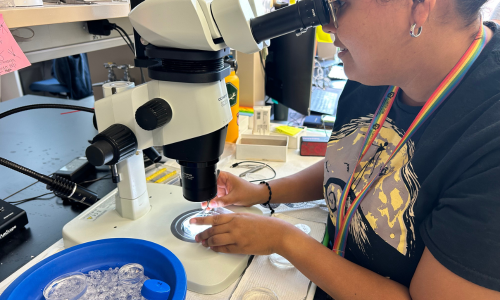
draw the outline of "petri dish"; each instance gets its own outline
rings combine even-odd
[[[298,208],[306,206],[309,203],[305,202],[299,202],[295,203],[285,203],[284,205],[290,208]]]
[[[83,273],[77,272],[71,272],[58,277],[53,280],[44,288],[43,293],[46,300],[74,300],[78,299],[86,292],[87,288],[87,281],[86,277]]]
[[[209,211],[203,210],[185,219],[182,223],[182,229],[184,234],[188,237],[194,240],[195,236],[200,233],[211,227],[211,225],[201,225],[191,224],[190,221],[192,218],[213,216],[216,215],[234,213],[226,208],[221,207],[217,207]]]
[[[118,273],[118,277],[120,282],[126,284],[136,284],[140,282],[144,277],[144,269],[142,265],[135,263],[131,263],[123,266],[119,269]]]
[[[280,269],[287,269],[295,267],[287,260],[287,259],[280,255],[278,254],[274,253],[270,255],[269,254],[269,259],[272,264],[276,267]]]
[[[249,290],[243,295],[242,300],[278,300],[278,298],[276,294],[271,290],[266,288],[254,288]]]
[[[311,231],[311,229],[308,225],[302,224],[297,224],[294,226],[300,229],[300,230],[309,235]]]

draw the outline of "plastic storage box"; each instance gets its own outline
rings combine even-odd
[[[241,160],[254,160],[277,161],[281,161],[285,162],[287,160],[288,142],[288,136],[278,135],[280,136],[262,135],[247,135],[243,134],[238,139],[236,143],[236,159]]]

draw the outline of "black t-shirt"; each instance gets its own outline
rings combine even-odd
[[[462,278],[487,288],[500,291],[500,29],[493,23],[485,23],[494,31],[494,35],[455,91],[445,101],[390,162],[384,173],[374,184],[357,210],[350,227],[345,258],[408,287],[426,246],[441,264]],[[361,145],[374,113],[388,87],[370,87],[349,80],[340,98],[335,126],[328,145],[325,164],[324,195],[330,210],[328,229],[331,241],[334,235],[338,201],[343,188],[356,163]],[[406,105],[397,98],[378,136],[355,173],[355,180],[350,192],[356,195],[375,174],[372,170],[380,168],[419,112],[420,108]]]

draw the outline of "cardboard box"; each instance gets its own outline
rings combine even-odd
[[[301,140],[300,149],[300,155],[303,156],[325,156],[329,139],[329,137],[302,136],[300,140]]]
[[[253,160],[276,161],[287,162],[288,143],[289,141],[288,136],[255,135],[241,134],[236,143],[236,159],[243,160]]]
[[[265,93],[265,74],[260,57],[259,53],[247,54],[241,52],[237,52],[236,57],[238,64],[238,68],[237,75],[240,80],[240,106],[252,107],[256,105],[264,105]]]
[[[293,136],[288,136],[289,139],[288,146],[289,149],[298,149],[300,146],[300,137],[304,135],[306,131],[305,130],[305,129],[301,131]],[[286,136],[286,135],[276,132],[271,132],[271,135],[274,136]]]

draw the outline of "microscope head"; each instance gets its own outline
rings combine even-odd
[[[144,41],[157,47],[209,51],[217,51],[229,47],[241,52],[250,54],[261,50],[268,45],[270,39],[295,31],[299,34],[311,27],[328,24],[331,20],[335,20],[332,11],[336,8],[332,4],[337,0],[299,0],[296,5],[289,6],[267,13],[260,0],[199,0],[195,1],[179,0],[147,0],[134,7],[130,13],[129,18],[134,28]]]

